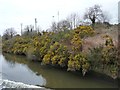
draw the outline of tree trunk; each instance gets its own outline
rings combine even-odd
[[[94,30],[95,22],[95,18],[94,18],[90,21],[92,21],[92,27]]]

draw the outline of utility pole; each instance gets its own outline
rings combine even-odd
[[[23,24],[21,22],[21,37],[22,35],[22,26]]]
[[[35,18],[35,29],[37,32],[37,18]]]
[[[76,14],[73,14],[73,18],[74,24],[74,30],[76,26]]]
[[[58,12],[58,23],[59,21],[59,10]]]
[[[59,10],[58,12],[58,32],[59,30]]]
[[[56,32],[57,26],[55,25],[57,25],[54,18],[56,16],[52,16],[52,31],[55,32]]]

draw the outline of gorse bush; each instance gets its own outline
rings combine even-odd
[[[82,38],[94,35],[94,30],[89,26],[80,26],[75,29],[75,33],[80,35],[81,39]]]
[[[74,71],[82,69],[82,72],[84,76],[85,74],[89,69],[90,65],[90,64],[87,59],[86,55],[82,54],[84,53],[80,53],[74,56],[74,57],[71,55],[70,55],[68,63],[68,71],[71,70],[69,71]]]
[[[12,51],[14,54],[25,54],[26,55],[27,54],[27,50],[29,46],[30,42],[31,43],[30,39],[26,38],[18,38],[20,37],[16,38],[15,43],[13,46]]]
[[[91,65],[91,69],[99,72],[102,72],[110,76],[115,79],[116,78],[118,77],[118,73],[120,69],[120,66],[118,58],[118,51],[116,47],[114,45],[111,37],[106,35],[104,38],[106,39],[106,41],[104,45],[102,46],[91,49],[90,48],[90,53],[88,55],[88,61],[89,61]]]
[[[67,65],[68,55],[69,55],[68,51],[65,45],[65,46],[59,43],[59,42],[55,42],[53,45],[50,46],[50,49],[48,50],[47,54],[44,56],[43,61],[44,64],[52,64],[52,65],[59,65],[63,67],[63,66],[66,66]],[[49,56],[49,59],[46,58],[46,56]],[[48,61],[48,60],[50,60]],[[49,63],[48,63],[49,62]]]

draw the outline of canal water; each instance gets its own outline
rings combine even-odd
[[[1,54],[0,57],[0,64],[2,63],[2,70],[0,70],[0,71],[2,75],[2,79],[4,80],[8,80],[17,82],[21,82],[25,84],[34,85],[38,85],[53,88],[116,88],[118,87],[118,83],[117,81],[112,79],[108,77],[103,76],[95,74],[87,73],[87,75],[83,77],[81,73],[69,72],[68,72],[65,70],[60,69],[50,66],[45,66],[40,64],[40,62],[35,62],[31,61],[24,56],[13,55],[9,54]]]

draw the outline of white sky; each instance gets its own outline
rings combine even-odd
[[[20,23],[23,23],[23,28],[26,25],[34,24],[34,19],[37,18],[38,24],[41,28],[42,30],[50,27],[52,20],[53,22],[53,17],[51,16],[55,16],[54,18],[57,22],[58,15],[57,17],[58,10],[59,12],[59,20],[64,19],[72,13],[79,13],[80,15],[80,17],[82,17],[86,9],[94,5],[94,4],[98,4],[101,5],[103,10],[108,12],[110,15],[112,19],[111,20],[112,23],[117,23],[118,19],[118,1],[120,0],[0,0],[0,34],[2,34],[6,28],[14,27],[17,32],[20,33]]]

